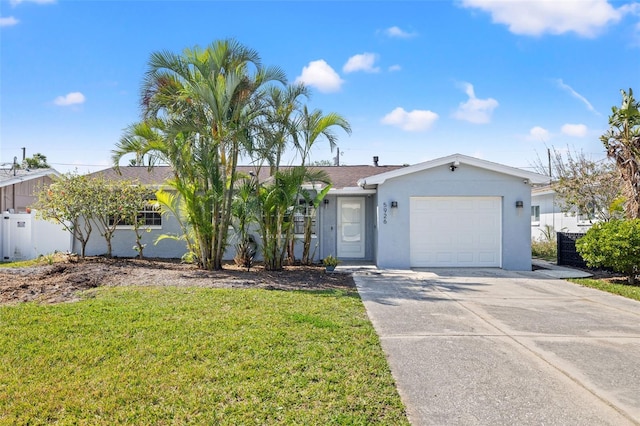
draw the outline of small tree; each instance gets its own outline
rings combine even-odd
[[[614,164],[608,160],[598,161],[591,160],[582,151],[573,153],[569,150],[564,154],[554,148],[550,153],[551,175],[554,182],[551,186],[558,195],[560,209],[564,212],[568,212],[575,208],[581,214],[587,214],[591,215],[600,221],[607,221],[619,215],[614,206],[620,195],[620,180]],[[549,174],[549,170],[538,157],[534,165],[537,172],[544,174]]]
[[[627,275],[629,284],[634,285],[636,277],[640,271],[640,218],[631,220],[613,220],[609,222],[597,223],[587,232],[585,236],[576,241],[576,248],[589,267],[607,267]]]
[[[257,250],[257,245],[254,237],[250,232],[251,225],[255,223],[257,219],[258,204],[257,193],[257,180],[252,176],[240,179],[234,198],[232,206],[232,223],[235,233],[236,242],[235,246],[236,250],[236,254],[234,260],[237,265],[247,267],[248,269],[252,266],[253,260]]]
[[[140,213],[144,208],[150,196],[149,190],[132,180],[107,181],[102,177],[96,177],[92,183],[96,199],[93,217],[99,227],[101,235],[105,238],[107,246],[107,256],[112,257],[112,241],[118,227],[122,225],[131,226],[136,236],[136,245],[134,249],[138,252],[138,256],[142,259],[144,246],[141,241],[142,237],[141,231],[144,224],[144,218],[140,217]]]
[[[311,251],[311,246],[313,226],[315,222],[317,214],[317,210],[325,197],[331,188],[330,183],[313,197],[308,190],[303,190],[302,193],[306,203],[313,206],[309,214],[305,214],[304,219],[303,251],[302,256],[302,263],[308,265],[312,263],[315,256],[315,246],[313,251]],[[328,182],[328,175],[326,181]]]
[[[140,213],[150,202],[153,197],[149,189],[134,181],[126,181],[119,186],[120,196],[119,202],[120,210],[120,214],[122,218],[122,223],[131,226],[136,238],[136,244],[133,248],[138,253],[138,257],[142,259],[145,256],[143,252],[146,245],[142,241],[143,232],[148,232],[150,228],[144,228],[145,223],[145,219]]]
[[[92,182],[87,176],[70,173],[54,179],[53,183],[47,187],[41,189],[38,193],[38,199],[34,206],[37,210],[38,217],[49,221],[58,223],[71,233],[75,239],[81,243],[81,256],[85,258],[85,252],[92,230],[91,218],[94,214],[96,197]]]
[[[305,176],[305,167],[293,167],[282,171],[276,172],[272,180],[260,186],[258,193],[258,204],[259,224],[262,241],[262,249],[266,270],[282,270],[286,251],[292,236],[294,208],[299,192]]]

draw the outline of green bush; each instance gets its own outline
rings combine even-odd
[[[538,239],[532,241],[532,256],[550,261],[554,261],[557,260],[557,244],[556,233],[552,226],[546,224],[543,230],[542,228],[542,236]]]
[[[629,284],[635,284],[635,277],[640,271],[640,218],[631,220],[615,220],[595,224],[583,237],[576,241],[576,248],[578,252],[590,267],[606,267],[627,275]]]
[[[551,261],[555,261],[557,258],[557,244],[555,240],[542,240],[532,240],[532,256],[535,257],[540,258]]]

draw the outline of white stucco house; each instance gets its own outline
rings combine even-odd
[[[585,233],[592,225],[596,221],[596,217],[578,213],[575,209],[566,210],[561,208],[562,201],[554,190],[551,185],[548,184],[532,188],[531,215],[531,236],[533,240],[547,239],[547,233],[551,232],[552,239],[555,232],[576,233]]]
[[[512,270],[531,270],[531,185],[549,183],[546,176],[459,154],[455,154],[411,166],[381,166],[377,165],[317,167],[329,174],[334,184],[318,210],[314,232],[315,258],[319,260],[331,254],[345,261],[362,261],[374,263],[379,267],[405,269],[416,267],[494,267]],[[145,255],[151,257],[181,257],[185,251],[184,243],[166,240],[154,246],[153,242],[159,234],[180,232],[175,219],[149,211],[149,231],[144,237],[147,244]],[[170,167],[156,167],[150,171],[143,167],[122,167],[120,176],[112,168],[98,173],[109,179],[138,179],[142,184],[160,186],[172,173]],[[122,228],[113,238],[113,254],[117,256],[135,256],[133,233]],[[87,247],[88,256],[105,253],[105,242],[98,237],[91,239]],[[240,170],[249,173],[253,168],[241,166]],[[257,178],[264,179],[266,170],[262,170]]]

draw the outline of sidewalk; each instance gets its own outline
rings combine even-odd
[[[561,279],[574,278],[587,278],[592,276],[592,274],[581,270],[567,267],[559,266],[553,263],[540,259],[532,259],[533,266],[541,269],[536,269],[534,272],[548,277]]]

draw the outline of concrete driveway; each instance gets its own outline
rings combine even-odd
[[[364,271],[355,273],[354,278],[370,318],[380,338],[401,396],[407,407],[409,418],[413,425],[612,425],[640,424],[640,303],[545,276],[536,272],[512,272],[495,269],[439,269],[427,271]]]

